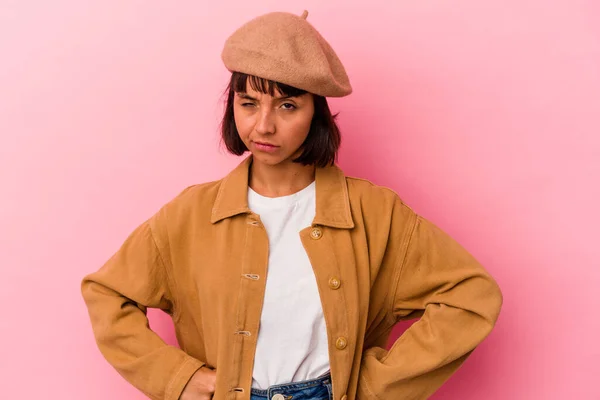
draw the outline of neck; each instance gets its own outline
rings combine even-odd
[[[305,166],[301,164],[289,162],[284,165],[278,165],[274,166],[261,163],[253,159],[250,167],[249,180],[249,185],[254,191],[263,196],[268,197],[279,197],[293,194],[305,188],[315,180],[315,168],[313,165]]]

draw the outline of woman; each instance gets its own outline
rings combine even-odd
[[[100,351],[124,378],[151,398],[172,400],[231,399],[273,400],[424,399],[433,393],[460,365],[493,328],[501,306],[501,294],[495,282],[469,253],[437,227],[411,210],[393,191],[360,179],[346,177],[334,163],[340,142],[339,132],[325,97],[344,96],[352,92],[347,75],[334,50],[306,20],[307,11],[301,17],[286,13],[269,13],[246,23],[227,40],[221,58],[232,73],[222,127],[223,140],[231,153],[252,153],[223,180],[190,186],[136,229],[102,269],[83,278],[82,289]],[[172,315],[180,348],[166,345],[148,326],[146,308],[159,308]],[[383,348],[397,320],[420,317],[387,351]]]

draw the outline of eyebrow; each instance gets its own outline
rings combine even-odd
[[[241,98],[250,100],[257,101],[257,99],[253,97],[246,93],[236,92],[236,95]],[[277,97],[273,98],[276,100],[287,99],[298,97],[299,96],[282,96],[281,97]]]

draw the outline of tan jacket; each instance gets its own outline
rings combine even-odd
[[[499,314],[502,298],[497,284],[471,255],[445,233],[405,205],[393,191],[360,179],[346,177],[338,166],[316,169],[317,206],[313,225],[300,231],[300,237],[314,269],[327,327],[334,400],[389,400],[427,398],[451,375],[492,329]],[[250,398],[254,355],[265,288],[269,248],[267,234],[258,217],[247,206],[247,186],[251,155],[222,180],[189,187],[137,228],[103,267],[83,279],[82,290],[100,351],[124,378],[153,399],[177,400],[193,373],[204,364],[217,370],[215,400]],[[180,349],[166,344],[148,327],[146,312],[147,307],[160,308],[172,316]],[[396,321],[420,317],[395,343],[389,352],[383,348]]]

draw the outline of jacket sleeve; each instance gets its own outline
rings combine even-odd
[[[100,351],[109,363],[131,384],[153,399],[177,400],[192,375],[205,364],[176,347],[168,345],[154,332],[150,329],[146,313],[148,307],[161,309],[170,314],[174,311],[174,304],[169,275],[152,231],[152,218],[135,229],[118,250],[99,270],[86,276],[81,283],[82,294],[88,309],[95,338]]]
[[[491,331],[498,317],[502,302],[502,295],[496,282],[470,254],[448,235],[426,219],[416,215],[405,253],[398,256],[395,285],[392,289],[392,313],[395,320],[417,316],[422,316],[397,339],[389,351],[376,346],[364,351],[359,380],[358,400],[377,399],[426,399],[440,387],[459,367],[476,347]]]

